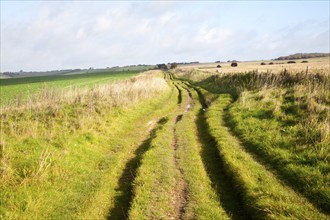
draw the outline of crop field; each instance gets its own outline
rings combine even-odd
[[[28,99],[29,97],[41,92],[44,90],[55,89],[65,89],[77,87],[92,86],[100,84],[108,83],[117,80],[126,79],[135,75],[139,72],[136,71],[124,71],[120,72],[104,72],[92,73],[69,75],[63,75],[41,76],[32,77],[16,78],[0,79],[0,104],[4,105],[13,102],[20,102]]]
[[[188,71],[195,70],[200,70],[206,73],[212,74],[217,73],[235,73],[251,71],[266,72],[271,72],[276,73],[285,69],[288,71],[307,71],[305,70],[312,71],[317,70],[323,72],[327,72],[329,69],[330,57],[321,57],[323,58],[318,58],[302,59],[294,60],[295,63],[288,63],[289,60],[270,60],[248,61],[238,62],[238,66],[234,68],[231,66],[231,62],[210,63],[193,65],[189,65],[181,66],[180,68]],[[222,68],[216,68],[219,64]],[[303,61],[307,61],[307,63],[303,63]],[[261,65],[262,62],[265,65]]]
[[[182,66],[168,71],[154,70],[141,73],[99,73],[95,75],[51,76],[44,87],[45,78],[31,78],[25,83],[20,79],[1,80],[2,97],[7,104],[0,112],[1,125],[0,154],[1,164],[0,201],[0,219],[204,219],[330,219],[330,74],[329,59],[317,59],[308,59],[308,63],[299,64],[294,68],[281,68],[270,71],[256,70],[257,62],[246,68],[237,69],[220,72],[206,64],[195,66]],[[23,88],[35,97],[31,102],[12,102]],[[61,92],[53,91],[52,87],[61,88]],[[305,64],[310,66],[308,73]],[[49,92],[37,92],[42,89]]]

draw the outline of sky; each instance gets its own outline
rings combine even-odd
[[[329,16],[330,4],[328,0],[324,1],[7,1],[1,0],[1,54],[0,71],[39,71],[84,68],[100,68],[138,64],[152,64],[174,62],[189,62],[193,61],[206,62],[234,60],[253,60],[270,59],[295,53],[318,52],[330,52]]]

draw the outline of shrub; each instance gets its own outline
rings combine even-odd
[[[157,64],[157,68],[163,70],[168,70],[168,68],[166,64]]]
[[[176,63],[171,63],[170,68],[171,69],[173,69],[177,67],[179,65]]]
[[[275,63],[271,62],[270,61],[269,65],[273,65]]]
[[[289,61],[287,62],[288,64],[297,63],[295,61]]]
[[[308,61],[304,60],[300,63],[308,63]]]
[[[259,65],[265,65],[267,64],[263,62]]]
[[[217,68],[221,68],[221,65],[217,65]]]
[[[237,67],[239,65],[235,62],[233,62],[232,64],[231,62],[231,67]]]

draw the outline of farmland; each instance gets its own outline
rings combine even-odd
[[[5,104],[9,102],[22,101],[27,100],[31,96],[44,90],[55,89],[67,89],[77,87],[91,86],[101,84],[107,83],[113,81],[122,79],[126,79],[138,73],[137,71],[115,72],[111,72],[107,72],[89,73],[84,74],[70,75],[63,75],[41,76],[32,77],[18,78],[0,79],[0,100],[0,104]]]
[[[302,59],[294,60],[295,63],[293,64],[288,63],[288,60],[270,60],[248,61],[238,62],[238,66],[235,68],[231,68],[231,62],[209,63],[202,64],[196,65],[187,65],[182,67],[182,69],[187,70],[195,70],[197,69],[206,73],[213,73],[211,74],[220,73],[247,72],[248,71],[269,72],[277,73],[285,69],[290,72],[295,71],[305,71],[307,70],[312,71],[317,70],[323,72],[327,72],[329,68],[329,57],[323,57],[319,58]],[[216,68],[219,64],[222,68]],[[303,63],[303,61],[307,61],[307,63]],[[261,65],[262,62],[266,65]]]
[[[217,64],[184,65],[169,71],[154,70],[141,73],[136,72],[62,76],[49,77],[45,86],[45,77],[21,79],[7,79],[1,81],[2,96],[7,106],[1,110],[1,198],[0,217],[6,219],[215,219],[329,219],[330,195],[329,157],[330,153],[330,92],[329,57],[308,59],[308,63],[286,64],[276,64],[266,67],[260,66],[260,62],[238,63],[238,68],[231,68],[227,62],[221,69],[214,68]],[[18,88],[29,90],[30,101],[17,102]]]

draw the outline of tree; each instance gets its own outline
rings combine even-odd
[[[167,65],[165,64],[157,64],[157,68],[163,70],[168,70]]]
[[[171,63],[170,68],[171,69],[173,69],[177,67],[178,66],[177,63]]]

